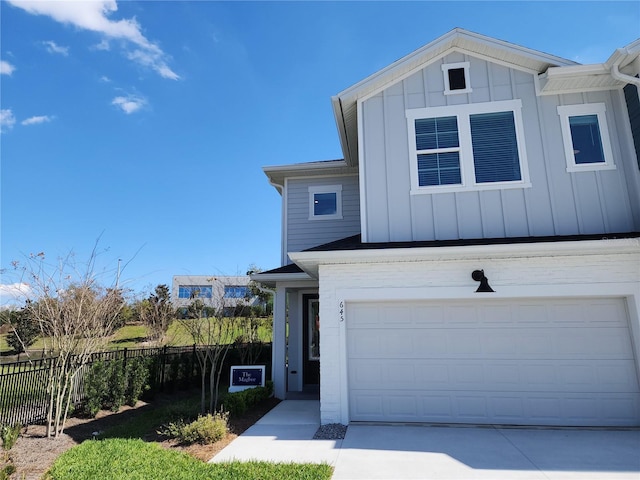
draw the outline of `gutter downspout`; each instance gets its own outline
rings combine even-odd
[[[286,236],[285,238],[286,230],[286,210],[285,212],[286,207],[284,195],[284,185],[276,183],[267,175],[268,180],[269,184],[275,188],[280,194],[282,199],[281,218],[281,259],[280,261],[281,265],[285,265],[286,261]]]
[[[616,53],[620,57],[614,61],[611,70],[611,74],[614,79],[628,83],[634,84],[640,91],[640,78],[629,75],[623,73],[619,71],[619,66],[624,58],[624,55],[633,55],[633,52],[630,52],[626,49],[617,49]]]

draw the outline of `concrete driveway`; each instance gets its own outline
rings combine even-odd
[[[288,400],[283,402],[213,458],[212,462],[255,459],[271,461],[327,463],[335,467],[333,480],[412,479],[447,480],[459,479],[464,480],[486,479],[497,480],[554,480],[577,479],[617,480],[627,479],[640,480],[640,430],[566,429],[422,426],[394,425],[350,425],[343,440],[311,440],[319,425],[319,402],[312,400]]]

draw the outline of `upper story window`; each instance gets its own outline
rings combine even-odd
[[[611,169],[615,168],[606,119],[606,108],[603,102],[602,103],[585,104],[562,106],[557,107],[558,115],[560,116],[567,167],[567,172],[572,172],[603,169]]]
[[[469,76],[469,70],[470,66],[469,62],[461,62],[457,63],[447,64],[442,65],[442,69],[444,77],[444,81],[445,89],[444,94],[446,95],[462,93],[468,93],[472,91]]]
[[[178,297],[181,299],[212,298],[212,286],[208,285],[179,285],[179,290]]]
[[[224,286],[224,298],[245,298],[249,296],[250,291],[248,286]]]
[[[521,114],[521,100],[497,102],[407,110],[410,149],[412,186],[411,193],[427,193],[505,188],[519,188],[530,186],[529,182]]]
[[[309,220],[315,220],[342,219],[342,185],[330,185],[328,186],[315,186],[309,187]]]

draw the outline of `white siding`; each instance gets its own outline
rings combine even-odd
[[[459,53],[452,53],[363,102],[361,109],[362,142],[360,146],[365,216],[363,230],[366,240],[370,242],[559,235],[620,232],[640,229],[640,177],[632,145],[625,111],[617,91],[593,92],[581,95],[536,96],[534,75]],[[404,112],[408,109],[506,100],[521,99],[529,171],[532,187],[519,189],[411,195],[410,164],[407,126]],[[557,106],[569,104],[604,102],[613,146],[616,170],[567,173]],[[445,95],[441,64],[469,61],[472,92],[467,94]]]
[[[358,179],[356,175],[349,176],[302,178],[288,179],[286,185],[286,242],[285,246],[286,252],[295,252],[337,240],[360,233],[360,207],[358,185]],[[309,220],[309,186],[342,185],[342,219],[328,220]]]

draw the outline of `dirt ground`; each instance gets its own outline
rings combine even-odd
[[[159,404],[176,401],[176,394],[156,398],[152,403],[140,401],[135,407],[124,406],[119,412],[101,411],[95,419],[72,418],[68,419],[64,433],[56,439],[45,438],[45,425],[30,425],[25,428],[14,446],[8,453],[9,459],[16,469],[9,480],[39,480],[53,464],[57,457],[69,449],[94,436],[94,432],[102,432],[110,427],[127,421],[144,410]],[[241,416],[230,419],[230,433],[223,439],[211,445],[181,445],[174,440],[167,440],[151,431],[144,439],[160,443],[163,447],[183,451],[204,461],[208,461],[217,453],[279,403],[277,399],[271,398],[262,402]],[[7,461],[1,456],[4,452],[0,451],[0,470]]]

